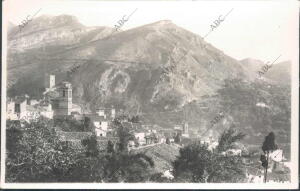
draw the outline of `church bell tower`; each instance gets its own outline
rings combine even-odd
[[[59,98],[58,109],[57,114],[60,115],[70,115],[72,110],[72,85],[68,82],[62,82],[61,86],[59,88]]]

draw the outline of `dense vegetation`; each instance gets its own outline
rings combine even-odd
[[[257,144],[257,138],[263,140],[265,134],[272,131],[277,135],[277,139],[279,143],[290,143],[290,132],[291,126],[290,122],[291,116],[291,96],[290,87],[286,86],[281,86],[260,81],[256,81],[251,83],[238,79],[232,80],[225,80],[224,86],[218,90],[218,94],[217,94],[221,111],[231,118],[234,124],[238,124],[243,132],[249,136],[245,137],[245,142],[252,144]]]
[[[75,148],[63,141],[60,141],[53,127],[52,121],[43,118],[32,123],[25,123],[21,129],[21,123],[15,123],[11,121],[7,121],[7,141],[6,178],[7,182],[132,182],[137,181],[139,182],[149,180],[151,176],[146,176],[149,169],[153,167],[153,163],[152,159],[142,154],[128,154],[125,144],[128,139],[124,138],[125,134],[125,128],[120,126],[119,134],[122,138],[120,144],[115,151],[109,143],[106,151],[110,151],[104,154],[99,152],[97,145],[95,136],[82,140],[83,149]],[[127,131],[126,136],[129,135]]]
[[[202,144],[198,142],[191,144],[181,149],[179,157],[174,161],[174,173],[176,182],[243,182],[245,179],[245,174],[243,166],[242,158],[239,156],[225,156],[221,153],[228,149],[232,148],[233,144],[234,143],[242,139],[244,135],[239,133],[232,129],[224,131],[220,138],[218,147],[214,151],[209,150],[207,144]]]
[[[103,153],[98,150],[95,135],[83,140],[82,141],[83,148],[74,148],[69,144],[60,140],[55,131],[51,120],[42,118],[35,122],[27,123],[21,128],[20,123],[15,123],[11,121],[7,121],[7,141],[6,182],[170,182],[170,180],[161,176],[162,174],[154,170],[155,164],[152,158],[143,153],[136,153],[128,152],[126,145],[132,136],[126,128],[122,126],[122,123],[117,123],[118,133],[120,139],[119,146],[114,147],[112,143],[107,145],[107,152]],[[228,157],[222,156],[208,150],[206,145],[196,144],[192,144],[181,149],[180,154],[173,164],[175,179],[171,181],[180,182],[184,181],[199,182],[220,182],[225,181],[224,177],[230,177],[230,181],[235,182],[240,182],[243,178],[243,173],[239,165],[241,161],[239,157]],[[226,144],[230,144],[232,141],[222,141]],[[233,131],[231,138],[235,136]],[[208,177],[205,173],[209,173]]]
[[[58,118],[54,120],[54,122],[55,126],[60,127],[62,131],[71,132],[83,132],[92,131],[94,128],[94,126],[91,121],[89,117],[84,117],[84,119],[80,121],[69,117],[64,117],[66,118]]]

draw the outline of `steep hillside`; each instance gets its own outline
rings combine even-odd
[[[78,99],[94,103],[91,105],[117,102],[122,103],[124,107],[129,104],[127,100],[134,102],[136,98],[140,104],[145,105],[152,104],[158,106],[162,109],[175,108],[189,101],[196,100],[205,95],[214,93],[224,79],[240,77],[248,78],[250,76],[239,62],[225,55],[221,51],[210,45],[203,49],[204,42],[201,37],[183,29],[168,21],[162,21],[104,37],[97,32],[93,31],[98,38],[83,38],[91,35],[87,34],[89,30],[77,22],[75,18],[68,16],[62,16],[50,18],[43,16],[33,21],[17,38],[13,38],[11,42],[14,46],[10,49],[9,62],[9,86],[14,85],[12,92],[33,94],[30,87],[42,87],[42,78],[45,73],[55,73],[59,79],[69,79],[74,86],[74,91]],[[174,65],[174,69],[162,76],[163,69]],[[81,66],[78,70],[67,76],[67,72],[76,66]],[[47,20],[47,28],[39,26]],[[34,72],[35,80],[29,80]],[[97,96],[96,102],[90,99]]]
[[[289,85],[291,84],[291,62],[289,61],[285,61],[287,62],[281,62],[275,65],[270,70],[270,72],[266,73],[266,77],[275,81],[282,84]]]
[[[235,87],[229,88],[228,101],[231,108],[237,107],[232,113],[227,112],[226,118],[214,127],[212,134],[217,135],[235,121],[240,123],[239,127],[242,131],[246,129],[250,136],[259,136],[263,138],[265,131],[272,130],[273,126],[265,128],[264,121],[255,110],[260,99],[267,100],[276,96],[280,90],[276,90],[274,95],[269,93],[271,91],[267,85],[262,87],[251,83],[256,80],[256,72],[261,62],[248,60],[240,62],[226,55],[221,51],[209,44],[205,47],[206,42],[198,35],[184,29],[167,20],[162,21],[115,33],[114,29],[106,27],[87,27],[82,25],[72,16],[63,15],[58,17],[42,16],[33,20],[16,36],[10,36],[8,54],[8,96],[24,94],[40,97],[44,87],[44,77],[46,73],[52,73],[56,75],[56,83],[65,80],[71,81],[73,88],[73,102],[88,106],[92,111],[99,107],[114,105],[117,109],[123,109],[130,114],[139,114],[144,123],[156,124],[165,128],[170,128],[177,124],[181,124],[185,120],[189,122],[190,129],[205,133],[214,117],[225,108],[222,102],[225,96],[217,91],[221,88],[228,88],[224,83],[228,79],[238,79],[247,85],[247,89],[240,88],[246,86],[242,84],[239,88]],[[282,97],[283,103],[274,101],[274,115],[269,115],[267,120],[278,117],[281,111],[287,113],[276,125],[276,129],[283,124],[284,138],[281,139],[287,141],[290,115],[286,110],[290,97]],[[266,76],[273,80],[288,74],[288,70],[279,69],[278,64],[269,70]],[[255,98],[255,92],[259,92],[265,96]],[[250,121],[246,115],[248,113],[253,114]],[[247,102],[244,108],[240,106]],[[259,119],[260,123],[254,123]],[[256,141],[251,139],[250,143]]]
[[[20,93],[24,91],[22,88],[26,89],[29,88],[28,91],[32,93],[32,88],[29,86],[41,87],[43,83],[41,76],[48,72],[52,72],[55,67],[55,60],[46,59],[51,53],[60,50],[64,50],[73,45],[73,44],[84,43],[101,38],[113,30],[107,27],[86,27],[79,23],[75,17],[66,15],[62,15],[60,16],[43,16],[36,18],[31,21],[20,30],[18,26],[13,26],[9,32],[8,37],[8,88],[17,83],[18,81],[22,83],[24,79],[27,80],[26,84],[17,85],[16,88],[21,88]],[[33,75],[34,73],[34,78],[32,79]]]
[[[289,61],[284,61],[286,62],[274,63],[274,65],[264,74],[264,78],[266,78],[268,82],[273,83],[279,83],[283,85],[290,85],[291,83],[291,62]],[[240,61],[241,63],[242,64],[251,71],[255,73],[262,70],[261,68],[265,65],[265,63],[259,60],[252,59],[248,58]]]

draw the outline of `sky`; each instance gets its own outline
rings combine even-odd
[[[226,54],[238,60],[249,58],[259,59],[265,62],[271,62],[280,56],[277,62],[296,59],[298,52],[299,33],[298,24],[298,2],[286,0],[282,1],[187,1],[96,1],[90,0],[82,1],[62,0],[58,1],[50,0],[6,0],[4,7],[5,18],[18,26],[28,15],[33,15],[38,11],[37,16],[44,15],[56,15],[67,14],[76,16],[81,23],[87,26],[106,26],[113,27],[124,15],[128,15],[137,9],[127,22],[122,27],[122,31],[161,20],[170,20],[175,24],[203,37],[211,30],[211,24],[221,16],[222,17],[232,10],[223,22],[204,39]]]

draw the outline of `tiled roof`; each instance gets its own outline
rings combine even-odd
[[[78,140],[82,140],[87,138],[93,135],[93,133],[91,132],[71,132],[57,131],[57,133],[61,138],[62,139],[66,141]]]

